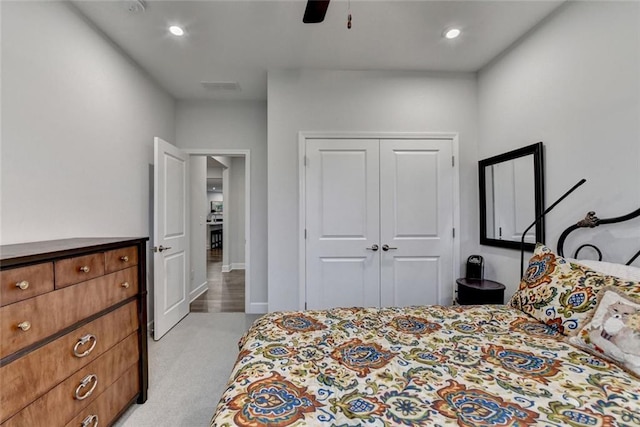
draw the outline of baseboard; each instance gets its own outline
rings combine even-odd
[[[245,268],[245,263],[232,263],[231,266],[231,270],[244,270]]]
[[[245,313],[252,314],[262,314],[267,313],[268,309],[268,305],[265,301],[265,303],[250,303],[249,305],[249,309],[250,310]]]
[[[194,290],[190,292],[189,297],[190,303],[192,302],[201,295],[208,290],[208,283],[209,282],[205,281]]]
[[[221,272],[223,273],[227,273],[231,271],[231,269],[229,265],[222,265],[221,268]]]

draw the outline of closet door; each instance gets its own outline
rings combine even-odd
[[[316,309],[343,306],[380,306],[379,250],[373,245],[379,245],[379,140],[353,139],[308,139],[306,143],[306,225],[307,229],[306,250],[306,292],[308,309]]]
[[[403,306],[427,304],[450,304],[452,297],[453,269],[453,183],[452,146],[450,140],[380,140],[380,196],[381,262],[381,306]]]

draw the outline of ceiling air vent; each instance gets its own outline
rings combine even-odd
[[[144,12],[146,8],[146,2],[143,0],[125,0],[123,3],[124,7],[131,13],[137,13]]]
[[[240,89],[238,82],[230,81],[202,81],[201,84],[205,89],[213,91],[239,91]]]

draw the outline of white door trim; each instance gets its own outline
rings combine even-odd
[[[306,147],[306,140],[319,138],[326,139],[445,139],[452,141],[452,152],[455,159],[453,166],[453,223],[456,234],[453,243],[453,277],[459,277],[460,263],[460,199],[459,160],[459,141],[457,132],[349,132],[299,131],[298,136],[298,160],[299,194],[298,264],[299,276],[299,310],[304,310],[306,301],[306,248],[305,241],[306,219],[306,173],[305,169]],[[452,295],[455,295],[455,283],[451,283]]]
[[[245,238],[246,242],[245,247],[245,313],[263,313],[265,304],[261,303],[251,304],[251,264],[250,260],[251,236],[250,232],[251,214],[251,207],[250,203],[251,197],[251,164],[250,160],[251,154],[249,149],[205,149],[183,148],[181,150],[190,155],[203,155],[210,156],[214,155],[221,156],[243,156],[245,159]]]

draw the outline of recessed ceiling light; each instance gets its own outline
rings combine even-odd
[[[443,34],[445,38],[450,39],[454,39],[458,37],[461,33],[461,30],[456,28],[452,28],[445,30],[445,32]]]
[[[173,35],[178,36],[183,36],[184,34],[184,29],[179,26],[174,25],[169,27],[169,30]]]

